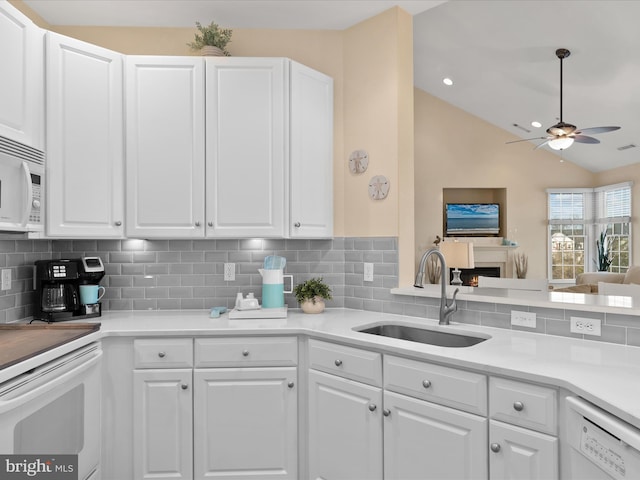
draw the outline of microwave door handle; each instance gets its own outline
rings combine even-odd
[[[26,161],[22,161],[22,168],[27,186],[26,190],[25,199],[25,208],[22,225],[26,228],[31,210],[31,206],[33,198],[33,192],[31,178],[31,173],[28,165]]]

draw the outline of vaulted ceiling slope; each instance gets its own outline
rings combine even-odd
[[[154,26],[192,27],[195,20],[215,18],[217,23],[232,28],[321,29],[343,29],[397,5],[414,15],[415,86],[512,133],[515,139],[545,136],[545,130],[559,120],[559,64],[554,52],[558,48],[568,48],[572,55],[564,62],[564,121],[584,128],[605,125],[620,125],[622,129],[598,136],[600,145],[577,144],[557,154],[593,173],[640,162],[640,148],[623,148],[640,143],[640,90],[637,86],[640,70],[640,31],[635,24],[640,15],[640,2],[621,0],[454,0],[120,0],[25,0],[26,4],[53,25]],[[446,87],[441,81],[446,76],[454,80],[453,87]],[[531,127],[531,121],[541,122],[542,128]]]

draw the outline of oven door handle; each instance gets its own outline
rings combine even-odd
[[[23,406],[27,402],[39,397],[54,389],[59,387],[67,382],[71,382],[79,376],[100,363],[102,354],[102,350],[96,350],[87,358],[81,363],[62,373],[55,370],[46,372],[42,377],[38,377],[31,380],[27,379],[26,381],[16,388],[18,393],[14,397],[13,392],[9,392],[0,397],[0,414],[5,413],[15,408]],[[38,382],[38,385],[31,389],[27,386],[31,383]]]
[[[31,211],[33,199],[33,190],[31,178],[31,174],[29,166],[27,162],[23,160],[22,165],[22,169],[24,176],[26,184],[25,195],[25,209],[23,217],[22,226],[26,227],[28,223]]]

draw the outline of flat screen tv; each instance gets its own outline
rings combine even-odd
[[[491,236],[497,236],[500,230],[499,215],[500,217],[499,204],[495,203],[447,203],[445,207],[446,231],[446,235],[471,236],[478,236],[482,235]]]

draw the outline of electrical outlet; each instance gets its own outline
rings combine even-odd
[[[9,269],[2,269],[1,274],[1,290],[10,290],[11,288],[11,270]]]
[[[573,317],[573,315],[570,319],[570,331],[573,333],[596,336],[601,336],[601,319],[594,319],[578,317]]]
[[[364,263],[364,281],[369,282],[373,282],[374,278],[374,264],[372,263]]]
[[[224,281],[235,281],[235,263],[225,263],[224,266]]]
[[[512,310],[511,313],[511,326],[518,326],[530,328],[536,328],[536,312],[527,312]]]

